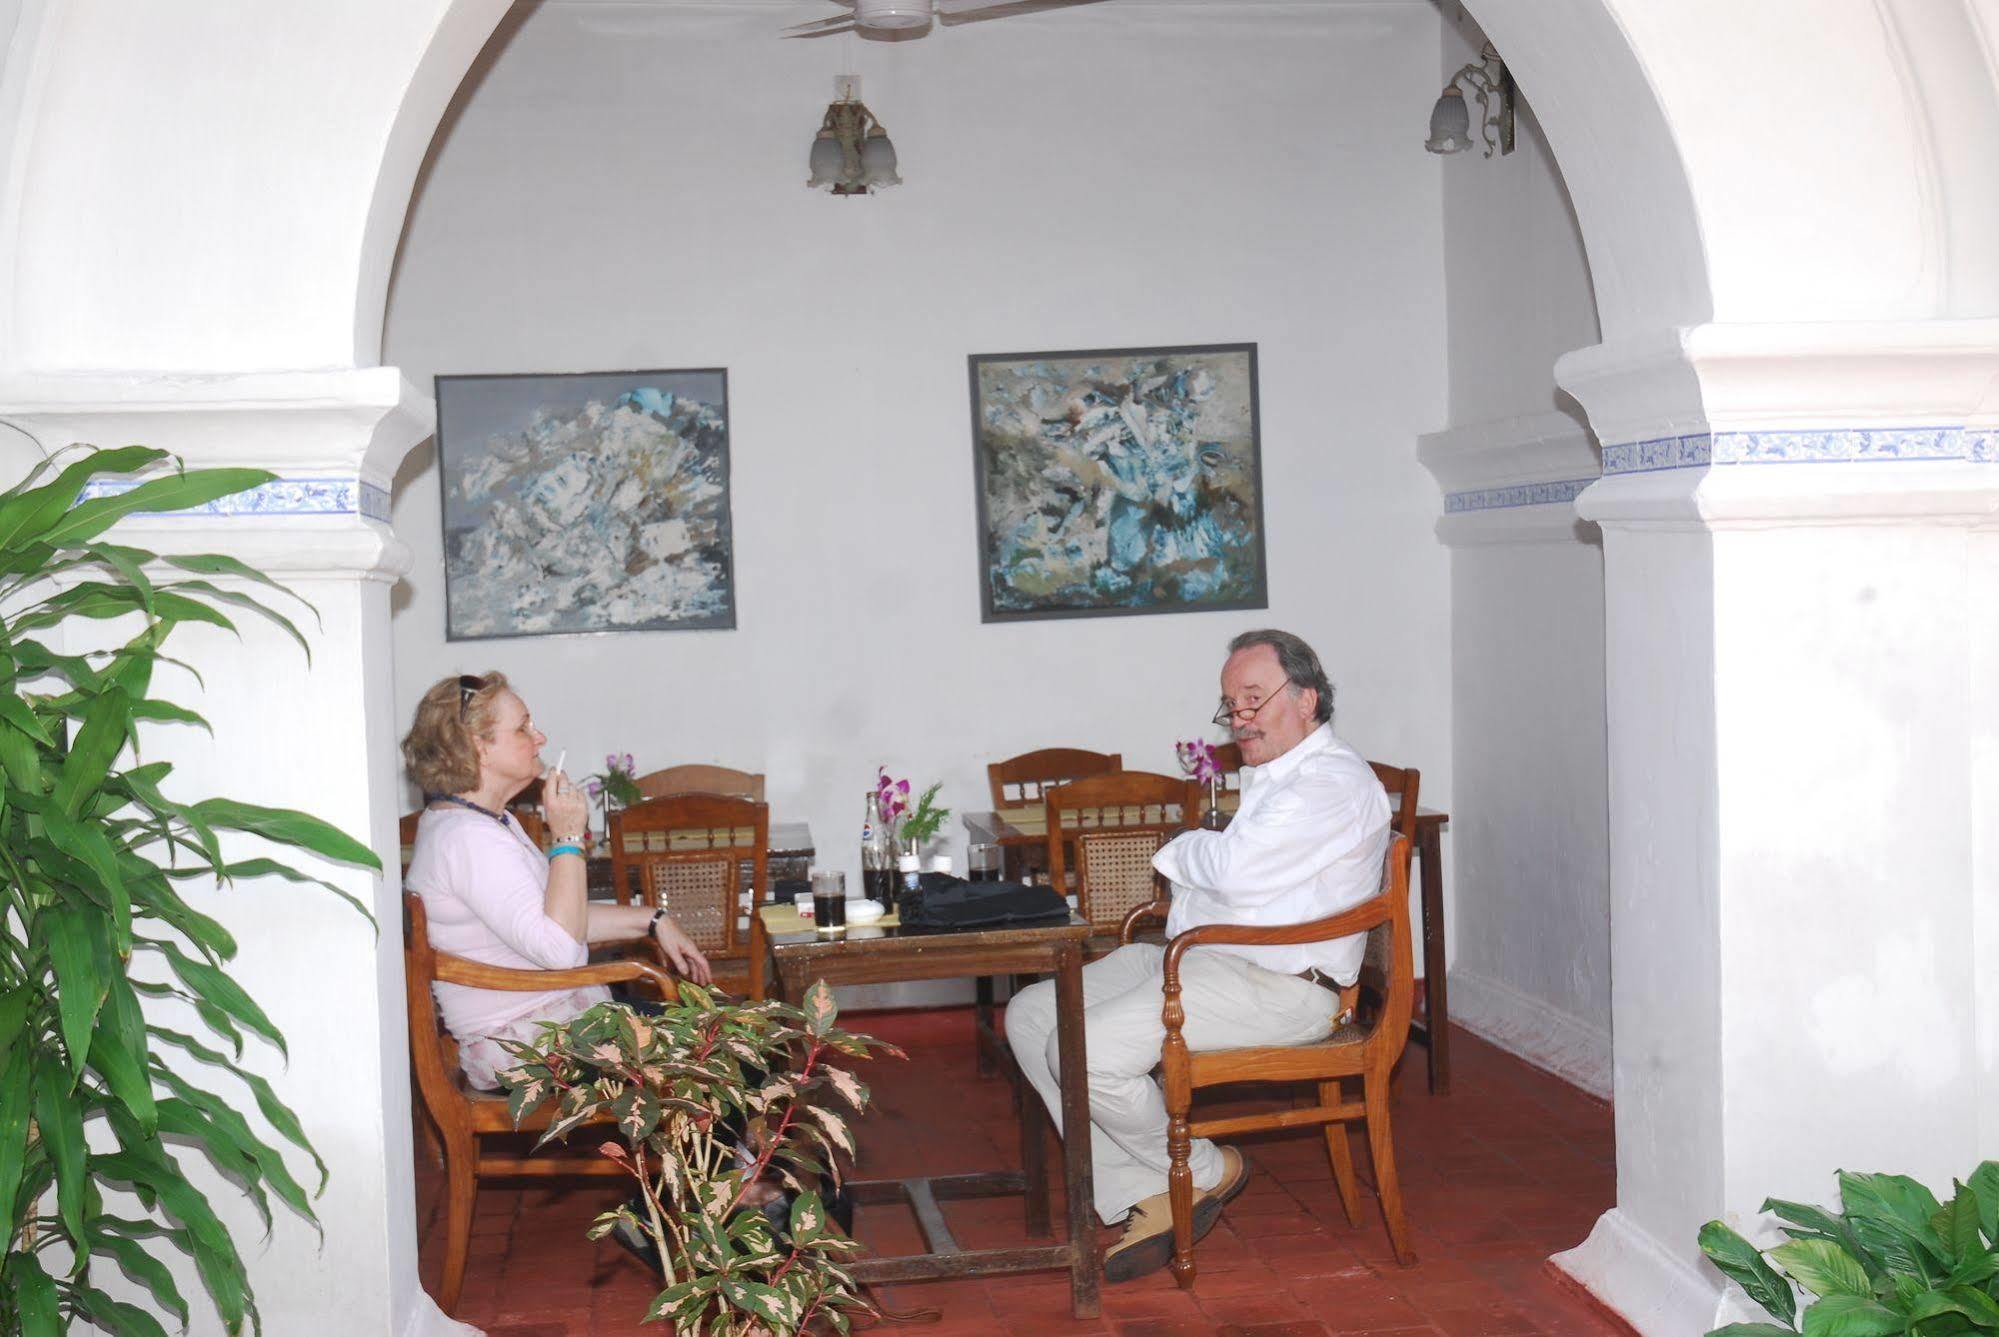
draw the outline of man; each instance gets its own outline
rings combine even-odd
[[[1152,862],[1174,888],[1168,935],[1210,922],[1277,926],[1323,918],[1377,895],[1391,814],[1385,793],[1368,763],[1330,731],[1333,690],[1313,650],[1294,634],[1264,629],[1235,637],[1221,675],[1222,707],[1214,722],[1229,726],[1245,760],[1242,804],[1226,831],[1184,832],[1162,848]],[[1162,1055],[1163,947],[1132,943],[1082,970],[1096,1207],[1106,1224],[1125,1219],[1124,1235],[1104,1254],[1106,1279],[1130,1280],[1165,1265],[1172,1252],[1164,1101],[1151,1073]],[[1362,963],[1363,934],[1333,942],[1281,947],[1200,946],[1185,955],[1181,972],[1185,1039],[1193,1050],[1313,1043],[1331,1033],[1341,987],[1354,983]],[[1005,1032],[1020,1065],[1060,1128],[1054,985],[1044,981],[1025,990],[1008,1007]],[[1195,1235],[1200,1238],[1247,1181],[1249,1167],[1239,1151],[1199,1139],[1191,1145]]]

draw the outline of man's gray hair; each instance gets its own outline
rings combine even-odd
[[[1268,646],[1275,652],[1288,684],[1295,691],[1311,688],[1317,691],[1315,718],[1319,724],[1329,723],[1333,715],[1334,690],[1316,654],[1306,642],[1294,634],[1276,629],[1257,629],[1239,634],[1231,640],[1228,647],[1230,654],[1257,646]]]

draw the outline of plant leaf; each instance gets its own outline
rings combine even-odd
[[[40,541],[60,548],[88,543],[126,515],[139,511],[168,512],[187,510],[274,480],[276,475],[260,469],[216,468],[181,472],[143,482],[127,491],[80,503],[38,536]]]
[[[358,865],[380,872],[383,865],[374,851],[322,820],[294,810],[265,807],[214,797],[189,806],[188,811],[215,828],[248,832],[276,842],[306,849],[330,860]]]
[[[283,1036],[246,991],[224,971],[204,961],[189,957],[171,942],[157,939],[141,939],[142,943],[161,952],[182,982],[193,993],[247,1028],[268,1040],[289,1056]]]
[[[20,492],[9,491],[0,505],[0,549],[12,548],[40,538],[68,512],[90,477],[100,473],[131,473],[166,458],[166,451],[135,446],[108,450],[92,449],[88,455],[63,469],[55,480],[38,488]]]
[[[1719,1220],[1712,1220],[1702,1227],[1698,1236],[1698,1246],[1718,1269],[1734,1281],[1767,1312],[1787,1323],[1795,1322],[1796,1302],[1789,1283],[1768,1264],[1760,1252],[1737,1232]]]
[[[80,1262],[87,1257],[89,1244],[83,1225],[89,1214],[85,1200],[86,1154],[82,1117],[83,1103],[71,1094],[71,1083],[60,1060],[53,1053],[44,1053],[36,1059],[35,1121],[41,1144],[50,1158],[55,1174],[59,1214]]]
[[[20,1337],[58,1337],[63,1330],[56,1287],[33,1253],[15,1252],[6,1256],[6,1275],[12,1282]]]
[[[1834,1295],[1820,1300],[1805,1311],[1801,1330],[1806,1337],[1887,1337],[1906,1331],[1904,1318],[1871,1298],[1846,1295]]]
[[[1821,1239],[1792,1240],[1768,1251],[1767,1257],[1808,1290],[1818,1296],[1853,1295],[1872,1298],[1873,1293],[1865,1268],[1839,1244]]]
[[[61,1032],[73,1076],[81,1074],[87,1059],[97,1013],[104,1001],[109,986],[101,970],[109,954],[100,942],[99,923],[83,912],[66,904],[48,908],[37,918],[44,933],[58,985],[57,998]]]
[[[0,1210],[14,1211],[17,1191],[21,1183],[27,1152],[27,1132],[33,1100],[32,1067],[35,1055],[33,1043],[14,1046],[4,1070],[0,1072]]]
[[[149,1028],[153,1036],[182,1049],[202,1061],[229,1071],[250,1088],[264,1118],[279,1134],[312,1158],[320,1176],[317,1192],[324,1192],[328,1176],[328,1168],[304,1133],[296,1114],[278,1098],[267,1080],[257,1074],[241,1070],[226,1057],[184,1033],[155,1026]]]

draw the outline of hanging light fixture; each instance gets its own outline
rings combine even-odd
[[[829,105],[810,149],[808,188],[826,189],[836,195],[859,195],[902,183],[897,171],[897,155],[884,127],[859,98],[860,79],[855,75],[836,78],[836,100]]]
[[[1471,90],[1476,97],[1480,108],[1479,132],[1484,142],[1484,156],[1489,159],[1494,153],[1509,154],[1515,149],[1513,79],[1490,42],[1482,48],[1480,61],[1463,66],[1450,78],[1434,107],[1430,119],[1430,136],[1424,146],[1429,152],[1445,155],[1466,151],[1478,142],[1472,138],[1469,111],[1460,83]]]

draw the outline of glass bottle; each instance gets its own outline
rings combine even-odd
[[[871,792],[866,796],[861,855],[863,894],[883,905],[886,911],[894,906],[896,867],[886,825],[880,820],[875,793]]]
[[[896,891],[898,897],[914,894],[921,891],[920,857],[912,852],[899,856],[897,872],[898,876]]]

